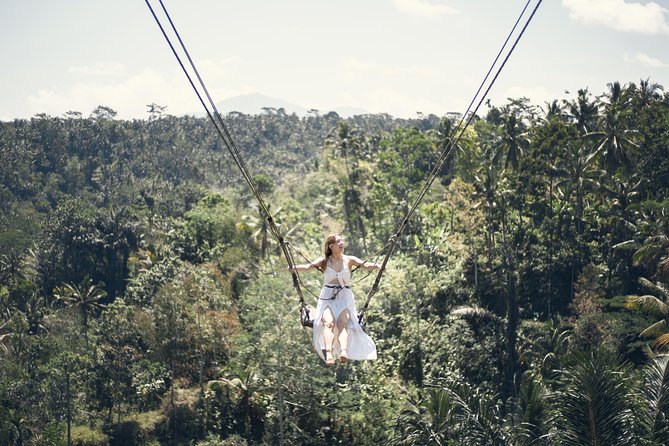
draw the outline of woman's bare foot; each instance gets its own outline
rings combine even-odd
[[[332,356],[332,351],[331,349],[325,351],[325,363],[327,367],[334,365],[335,361],[333,355]]]
[[[348,360],[347,349],[342,349],[340,353],[340,358],[339,358],[342,363],[346,363]]]

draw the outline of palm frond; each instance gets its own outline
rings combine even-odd
[[[640,336],[647,337],[654,337],[662,335],[668,332],[668,328],[665,320],[664,319],[655,323],[643,330],[640,334]]]
[[[655,283],[643,277],[639,277],[638,281],[644,288],[650,291],[660,295],[667,301],[669,298],[669,290],[663,286],[659,283]]]
[[[637,246],[637,242],[634,240],[628,240],[614,245],[610,248],[614,249],[629,249]]]
[[[596,445],[621,445],[640,444],[636,442],[635,417],[635,407],[632,366],[622,362],[618,356],[602,350],[586,354],[574,354],[572,364],[562,371],[560,390],[557,394],[556,406],[558,414],[557,419],[556,442],[562,446],[572,446],[589,444]]]
[[[666,415],[669,411],[669,355],[660,355],[654,359],[645,367],[643,385],[641,389],[645,402],[640,413],[640,425],[642,426],[645,439],[653,442],[653,444],[669,444],[669,420]]]
[[[510,416],[507,422],[512,439],[511,443],[515,445],[528,445],[537,443],[549,433],[549,424],[550,414],[548,399],[548,393],[542,382],[539,375],[533,371],[527,370],[522,376],[518,394],[518,397],[512,400],[513,406],[510,410]]]
[[[633,295],[627,297],[625,303],[625,307],[632,310],[639,310],[645,313],[663,317],[668,314],[669,308],[665,302],[654,296],[650,295],[639,296]]]
[[[659,336],[658,336],[656,340],[655,339],[654,347],[655,347],[657,351],[666,351],[665,349],[669,344],[669,333],[665,333]]]

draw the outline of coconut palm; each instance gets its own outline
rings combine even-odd
[[[638,148],[638,144],[632,140],[636,132],[631,129],[627,128],[629,104],[628,93],[617,81],[609,85],[609,92],[602,104],[604,113],[600,116],[599,123],[600,130],[587,132],[583,137],[594,139],[598,147],[596,151],[603,149],[605,162],[609,170],[613,173],[619,166],[629,170],[631,162],[631,153],[634,148]]]
[[[478,389],[474,389],[461,383],[444,387],[449,397],[451,405],[451,416],[456,427],[458,444],[463,444],[499,446],[508,444],[508,434],[503,427],[502,405],[494,396],[483,393]]]
[[[665,355],[661,355],[653,359],[644,369],[641,390],[643,404],[641,408],[638,412],[643,437],[647,445],[665,445],[669,444],[669,419],[666,417],[669,412],[669,356]]]
[[[640,86],[636,89],[635,94],[632,100],[637,110],[643,110],[650,104],[655,101],[662,101],[664,94],[663,88],[660,84],[651,82],[648,78],[645,80],[641,79],[639,85]]]
[[[641,336],[656,336],[655,348],[664,349],[669,343],[669,291],[666,286],[669,282],[669,237],[662,235],[648,237],[640,248],[633,254],[633,261],[636,266],[643,265],[649,269],[656,265],[656,272],[654,276],[661,280],[655,282],[643,277],[639,278],[639,283],[643,289],[649,292],[649,294],[627,296],[626,303],[627,308],[638,310],[659,318],[659,320],[641,332]],[[633,241],[628,241],[618,245],[624,245]]]
[[[598,109],[595,101],[590,99],[590,94],[587,89],[578,89],[577,98],[575,101],[567,102],[565,103],[566,109],[569,113],[569,115],[576,126],[580,134],[583,135],[596,129],[596,121],[598,113]]]
[[[656,268],[655,276],[669,286],[669,236],[663,234],[659,234],[646,238],[641,248],[636,251],[633,257],[634,265],[642,265],[650,269]]]
[[[630,309],[639,310],[645,313],[659,318],[659,320],[642,331],[639,335],[656,337],[655,348],[660,350],[669,345],[669,291],[665,287],[658,283],[654,283],[643,277],[639,279],[640,285],[645,289],[654,294],[636,295],[627,296],[626,303],[626,307]]]
[[[8,438],[11,442],[11,446],[22,446],[27,443],[25,442],[32,437],[33,432],[30,428],[30,420],[18,410],[9,408],[6,412],[4,418],[10,429],[8,433]]]
[[[516,398],[509,399],[507,411],[508,413],[504,429],[509,433],[511,445],[526,446],[544,444],[549,435],[551,416],[551,407],[549,403],[549,392],[546,388],[539,373],[529,369],[522,375]]]
[[[253,368],[233,363],[226,365],[225,373],[227,377],[222,377],[217,380],[209,381],[208,385],[210,389],[215,390],[226,389],[234,394],[238,408],[243,412],[244,416],[245,435],[247,439],[251,438],[251,430],[253,422],[253,415],[259,399],[263,392],[264,387],[259,375]]]
[[[7,346],[4,344],[5,340],[12,336],[12,332],[8,332],[0,334],[0,349],[5,352],[9,351],[8,350]],[[1,324],[0,325],[0,331],[4,330],[7,325],[8,325],[9,321],[7,321]]]
[[[270,253],[270,243],[273,236],[272,234],[270,225],[268,219],[259,207],[259,216],[249,215],[251,214],[243,215],[242,218],[243,224],[247,226],[252,232],[250,241],[259,251],[262,258],[267,258]],[[281,224],[278,217],[283,208],[280,207],[274,211],[271,211],[271,205],[268,205],[267,208],[276,227],[280,227]],[[293,227],[286,232],[283,236],[288,237],[295,231],[296,227]]]
[[[440,388],[429,389],[426,398],[418,402],[410,402],[398,419],[396,437],[394,441],[395,445],[448,445],[452,426],[451,413],[452,403],[449,393]]]
[[[508,107],[504,107],[500,116],[501,123],[500,128],[501,132],[500,139],[500,143],[505,154],[505,166],[511,165],[513,169],[517,169],[519,160],[529,148],[529,140],[527,134],[527,126],[523,121],[523,117],[517,109]]]
[[[340,189],[343,195],[342,200],[346,230],[355,247],[358,239],[362,239],[362,248],[367,251],[367,231],[362,217],[368,212],[364,203],[362,193],[366,176],[364,169],[360,168],[360,161],[368,157],[370,145],[368,140],[362,131],[349,125],[346,121],[340,121],[337,127],[326,137],[326,146],[332,150],[333,158],[340,156],[344,159],[345,175],[340,176]]]
[[[85,340],[88,342],[88,336],[89,318],[101,310],[104,306],[99,302],[108,294],[98,285],[94,285],[90,278],[86,277],[80,285],[70,284],[66,284],[57,288],[54,292],[54,296],[58,302],[60,302],[69,307],[76,307],[80,315]]]
[[[24,313],[29,326],[30,333],[36,335],[47,331],[46,327],[42,324],[47,307],[44,297],[36,294],[33,294],[28,301]]]
[[[546,102],[544,107],[542,109],[544,113],[544,118],[542,120],[549,121],[555,117],[564,117],[564,110],[557,99],[550,102]]]
[[[574,141],[565,145],[562,149],[561,159],[558,165],[559,172],[566,180],[562,184],[566,186],[559,189],[566,191],[571,190],[574,196],[576,213],[576,229],[579,234],[583,232],[583,213],[585,202],[585,196],[588,190],[597,189],[600,185],[600,180],[605,174],[605,172],[597,168],[597,157],[602,147],[595,150],[591,149],[589,144],[578,141]]]
[[[622,362],[617,355],[602,350],[589,353],[576,353],[571,359],[571,364],[561,371],[560,385],[555,397],[555,417],[553,429],[556,444],[563,446],[590,445],[624,446],[638,444],[635,411],[638,407],[634,385],[635,379],[632,366]]]

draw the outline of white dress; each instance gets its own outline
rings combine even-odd
[[[325,283],[320,293],[316,310],[316,315],[313,326],[313,344],[318,355],[324,360],[325,349],[323,316],[324,311],[329,307],[333,311],[335,321],[334,334],[333,357],[338,359],[341,350],[338,339],[338,331],[336,321],[343,310],[348,308],[351,316],[348,325],[348,342],[347,355],[349,360],[373,360],[377,358],[376,347],[374,342],[363,330],[359,323],[353,294],[349,286],[351,275],[350,269],[345,268],[338,272],[328,265],[324,270]]]

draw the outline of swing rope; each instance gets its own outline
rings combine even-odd
[[[378,290],[380,281],[386,266],[394,251],[396,243],[407,225],[409,220],[416,210],[446,162],[452,151],[457,145],[479,109],[516,47],[543,0],[538,1],[524,25],[484,93],[480,98],[474,110],[470,112],[471,108],[504,50],[531,1],[528,0],[501,48],[464,114],[451,135],[456,135],[455,139],[451,136],[450,141],[443,149],[438,160],[428,176],[423,187],[395,233],[391,236],[388,242],[389,247],[372,286],[367,295],[366,301],[358,314],[359,323],[363,325],[364,314],[368,308],[371,299]]]
[[[244,160],[207,89],[175,25],[162,0],[158,0],[182,49],[211,107],[207,105],[179,54],[154,10],[149,0],[145,0],[146,4],[199,100],[229,153],[232,157],[259,204],[260,209],[268,223],[268,228],[279,244],[292,273],[293,285],[299,297],[301,310],[302,326],[312,326],[307,306],[300,286],[301,280],[298,274],[294,269],[295,263],[289,244],[283,237],[245,164]],[[458,143],[510,57],[542,2],[539,0],[498,70],[474,109],[470,112],[472,106],[505,48],[531,1],[529,0],[526,4],[464,114],[451,134],[458,136],[454,139],[452,135],[449,142],[443,149],[438,160],[427,178],[423,187],[395,233],[386,243],[387,251],[380,268],[358,317],[361,324],[372,297],[378,290],[381,278],[388,262],[394,251],[396,243],[413,215],[446,162],[453,149]]]
[[[192,70],[198,80],[200,87],[207,98],[211,109],[207,105],[187,68],[160,20],[154,10],[149,0],[144,0],[190,84],[229,153],[232,157],[259,204],[260,209],[268,223],[268,228],[279,244],[291,270],[295,264],[292,254],[288,248],[288,244],[281,233],[246,166],[244,160],[207,89],[175,25],[162,0],[158,0],[163,11],[170,24],[171,28],[178,40],[182,50],[189,62]],[[297,273],[292,271],[293,285],[299,297],[300,302],[302,322],[309,321],[309,311],[304,299]]]

